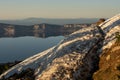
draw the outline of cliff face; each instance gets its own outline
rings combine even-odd
[[[1,79],[4,76],[6,78],[14,74],[15,73],[19,73],[28,68],[36,69],[35,70],[34,75],[36,80],[76,80],[88,80],[92,79],[92,76],[93,74],[98,68],[99,57],[102,52],[109,49],[116,41],[116,38],[115,33],[120,31],[120,14],[117,15],[107,20],[102,24],[98,26],[94,25],[89,26],[91,27],[84,28],[80,30],[75,32],[62,41],[57,45],[52,48],[47,50],[43,52],[33,56],[27,59],[15,66],[10,69],[1,75],[0,76]]]
[[[120,41],[118,42],[116,42],[116,43],[112,45],[112,47],[107,50],[100,56],[99,69],[98,71],[94,73],[94,77],[93,75],[94,80],[107,80],[105,79],[110,80],[120,80]]]

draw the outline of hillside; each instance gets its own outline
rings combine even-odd
[[[93,75],[94,80],[106,80],[104,79],[111,80],[120,80],[120,41],[116,41],[116,43],[111,46],[111,48],[105,51],[104,50],[104,54],[103,52],[101,56],[100,55],[99,69],[98,71],[94,73],[94,77]]]
[[[38,80],[79,80],[91,80],[94,73],[99,67],[98,68],[99,61],[99,57],[102,52],[111,48],[112,45],[116,42],[116,38],[115,34],[120,31],[120,14],[117,15],[107,20],[101,24],[99,26],[95,24],[90,26],[91,27],[83,28],[73,33],[66,38],[57,45],[41,53],[35,55],[14,66],[10,69],[1,75],[0,76],[1,79],[4,75],[4,78],[7,78],[14,74],[15,75],[16,73],[20,73],[25,70],[29,68],[31,68],[35,70],[34,73],[35,79]]]

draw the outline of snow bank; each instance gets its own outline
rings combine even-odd
[[[115,42],[116,40],[115,36],[116,38],[115,34],[118,32],[120,32],[120,14],[117,15],[107,20],[102,24],[100,26],[105,34],[106,34],[105,37],[103,49],[104,50],[111,47]]]

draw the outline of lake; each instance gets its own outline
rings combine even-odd
[[[44,24],[28,26],[18,25],[1,24],[0,25],[0,63],[3,63],[17,61],[23,60],[29,57],[41,52],[54,46],[59,43],[59,42],[65,38],[65,36],[66,36],[76,31],[77,30],[81,29],[81,27],[71,27],[71,24],[70,27],[66,26],[66,27],[59,25]]]
[[[36,37],[28,36],[24,36],[26,37],[22,37],[10,38],[11,37],[7,38],[0,38],[0,63],[11,62],[17,60],[15,61],[22,60],[23,60],[31,56],[41,52],[49,48],[54,46],[59,43],[63,38],[64,40],[64,36],[59,36],[51,37],[53,36],[45,38]]]

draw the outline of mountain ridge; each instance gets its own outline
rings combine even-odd
[[[63,25],[66,24],[73,24],[86,23],[93,23],[97,21],[98,20],[100,19],[98,18],[85,18],[71,19],[61,19],[47,18],[27,18],[27,19],[13,20],[0,20],[0,23],[15,24],[20,25],[31,25],[44,23],[53,24]]]

